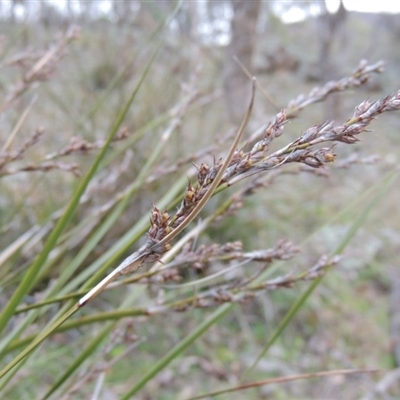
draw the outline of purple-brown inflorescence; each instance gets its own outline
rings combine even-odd
[[[289,103],[289,107],[280,111],[265,129],[263,137],[254,144],[248,152],[243,149],[237,150],[242,135],[248,121],[252,106],[251,102],[248,112],[225,160],[219,159],[210,166],[204,163],[197,167],[197,184],[188,183],[182,200],[174,217],[153,207],[147,242],[136,252],[130,256],[111,274],[92,290],[94,296],[117,276],[135,271],[145,262],[151,262],[159,259],[170,247],[170,241],[180,232],[197,216],[216,188],[222,189],[259,172],[274,169],[285,164],[296,162],[316,170],[321,169],[325,164],[335,160],[336,154],[332,151],[337,142],[352,144],[358,141],[358,135],[367,130],[368,125],[381,113],[400,109],[400,90],[394,94],[373,102],[363,101],[355,110],[353,116],[342,125],[336,126],[330,121],[309,128],[294,141],[277,151],[268,154],[270,142],[282,135],[286,122],[305,106],[322,100],[330,93],[363,84],[367,81],[371,72],[380,72],[382,67],[381,63],[369,66],[363,61],[357,70],[351,77],[335,82],[331,82],[324,86],[311,91],[309,95],[297,98],[294,102]],[[79,303],[81,307],[92,297],[90,292]],[[329,147],[319,147],[320,143],[331,142]],[[291,279],[285,279],[283,285],[288,284]]]
[[[157,207],[153,206],[153,209],[150,220],[150,228],[148,232],[148,242],[153,244],[157,243],[164,237],[173,229],[169,226],[170,216],[167,212],[161,212]],[[154,254],[153,260],[158,259],[160,255],[164,253],[170,249],[170,245],[166,244],[156,252]]]
[[[284,164],[296,162],[315,168],[321,168],[327,163],[335,161],[336,155],[333,149],[336,141],[348,144],[352,144],[358,141],[358,135],[367,130],[368,125],[381,113],[400,109],[400,90],[394,94],[373,102],[365,101],[357,106],[352,117],[343,124],[335,127],[333,123],[329,121],[309,128],[297,139],[283,148],[269,155],[267,154],[269,143],[282,134],[284,126],[288,120],[285,110],[279,112],[265,130],[265,137],[253,145],[250,151],[237,150],[234,154],[231,161],[222,178],[220,185],[231,185],[244,178],[262,171],[274,169]],[[177,212],[174,217],[169,217],[163,228],[159,230],[155,237],[153,233],[154,227],[150,228],[149,236],[157,240],[162,239],[164,234],[169,232],[168,227],[173,229],[177,228],[203,196],[214,179],[221,165],[220,160],[212,166],[202,163],[198,168],[198,186],[189,183],[186,189],[185,195]],[[315,147],[323,142],[334,142],[328,147]]]
[[[356,70],[351,75],[336,81],[330,81],[321,87],[314,87],[308,95],[300,94],[297,98],[290,101],[287,108],[287,113],[290,118],[296,117],[302,109],[314,103],[322,101],[328,97],[331,94],[335,92],[340,92],[350,88],[354,88],[363,85],[369,81],[371,73],[381,73],[383,70],[383,62],[381,61],[371,65],[370,66],[366,60],[362,60]]]

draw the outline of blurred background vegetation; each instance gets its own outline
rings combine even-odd
[[[43,248],[45,242],[139,82],[158,42],[162,45],[96,175],[92,179],[75,212],[19,307],[40,302],[72,262],[78,266],[52,297],[77,291],[91,265],[106,263],[102,257],[142,218],[146,231],[152,204],[166,209],[173,197],[162,204],[162,197],[178,184],[182,195],[193,163],[211,163],[225,154],[230,144],[226,136],[242,122],[251,87],[249,75],[257,76],[258,88],[248,136],[267,123],[295,97],[327,82],[350,74],[363,58],[372,63],[385,60],[385,71],[360,88],[333,94],[324,102],[310,106],[286,126],[285,133],[272,144],[276,150],[298,137],[306,129],[329,119],[341,124],[351,117],[354,107],[367,98],[378,99],[399,89],[400,21],[398,14],[349,12],[341,2],[337,10],[329,13],[323,1],[183,1],[177,13],[163,26],[175,3],[171,1],[65,1],[63,8],[53,1],[0,1],[0,146],[3,152],[14,152],[15,159],[0,170],[0,268],[2,309],[20,283],[23,275]],[[400,244],[399,178],[372,208],[343,253],[342,261],[328,272],[312,296],[245,379],[249,381],[326,370],[365,368],[394,369],[400,366],[400,333],[399,318],[400,284],[398,260]],[[233,212],[214,221],[197,240],[195,246],[241,241],[244,251],[271,248],[283,238],[301,247],[301,253],[294,259],[274,264],[273,277],[310,268],[322,254],[331,254],[371,199],[371,194],[398,165],[400,114],[384,114],[372,125],[373,133],[362,133],[360,144],[335,146],[338,166],[328,166],[320,176],[290,169],[250,197]],[[105,292],[78,314],[77,318],[109,312],[110,316],[96,322],[79,323],[48,338],[22,366],[1,384],[2,398],[17,399],[64,398],[120,399],[154,364],[213,312],[207,308],[121,318],[112,312],[137,290],[134,306],[145,309],[180,296],[162,282],[144,281]],[[275,291],[264,291],[246,304],[238,304],[154,377],[135,396],[139,399],[184,399],[213,390],[239,385],[291,305],[307,288],[308,282]],[[400,394],[399,375],[387,374],[338,376],[270,385],[226,395],[229,399],[296,398],[396,399]],[[64,302],[55,301],[45,307],[16,336],[10,336],[30,313],[16,313],[3,333],[14,341],[2,343],[1,352],[4,365],[28,343],[22,340],[35,334],[58,313]],[[157,145],[166,142],[149,172],[123,210],[79,261],[75,261],[106,217],[116,209],[124,193],[138,177]],[[64,375],[108,319],[118,320],[93,350],[68,376]],[[238,189],[230,188],[210,201],[201,217],[211,214]],[[183,282],[203,277],[203,270],[197,266],[182,273]],[[28,75],[53,48],[55,55],[39,74]],[[182,106],[185,95],[194,86],[197,94],[187,107]],[[287,23],[294,11],[303,16],[301,21]],[[118,255],[117,260],[133,251],[133,247]],[[218,270],[221,260],[206,268]],[[173,133],[165,140],[166,133],[172,125]],[[355,160],[339,167],[342,160]]]

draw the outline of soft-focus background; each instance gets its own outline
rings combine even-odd
[[[267,123],[293,98],[327,82],[350,74],[362,59],[385,62],[385,73],[373,76],[366,86],[330,96],[325,102],[310,106],[288,124],[282,137],[272,144],[275,150],[298,137],[307,128],[330,119],[340,124],[351,117],[354,107],[367,98],[378,99],[400,88],[400,14],[348,11],[352,4],[315,1],[191,1],[184,1],[178,13],[162,32],[163,44],[123,124],[129,137],[139,134],[145,126],[146,134],[125,150],[123,140],[112,145],[121,149],[86,196],[71,224],[70,236],[81,219],[103,206],[138,175],[168,124],[168,113],[179,100],[184,86],[194,84],[203,99],[186,113],[157,162],[160,171],[183,160],[172,172],[143,186],[125,212],[81,264],[81,271],[104,252],[158,201],[191,166],[192,156],[218,142],[220,147],[192,160],[210,163],[228,150],[229,142],[219,143],[244,117],[250,92],[249,74],[256,76],[259,85],[248,135]],[[173,6],[172,1],[0,1],[0,145],[1,149],[18,125],[15,148],[41,127],[45,133],[14,165],[35,164],[68,146],[73,136],[94,143],[105,139],[114,121],[143,72],[151,53],[154,32]],[[400,356],[399,310],[400,292],[399,264],[400,240],[399,179],[372,209],[343,255],[343,260],[330,273],[248,378],[252,380],[332,369],[359,368],[399,368]],[[324,177],[313,174],[287,174],[254,195],[232,216],[215,223],[200,239],[205,243],[241,240],[246,251],[274,246],[279,239],[287,239],[301,247],[301,255],[282,266],[284,273],[309,267],[323,254],[330,254],[363,207],[368,189],[377,185],[399,162],[400,113],[383,114],[372,126],[373,132],[362,133],[360,144],[336,146],[337,162],[356,156],[359,161],[346,168],[328,167]],[[294,288],[264,293],[249,303],[237,307],[150,382],[136,398],[147,399],[177,399],[238,384],[238,377],[253,363],[289,306],[307,286],[306,282]],[[69,170],[21,172],[0,177],[0,249],[6,249],[34,227],[46,227],[67,202],[80,178]],[[119,398],[127,381],[131,383],[205,318],[209,311],[195,310],[148,319],[141,317],[128,322],[140,342],[137,348],[108,368],[99,399]],[[349,377],[337,376],[269,386],[229,395],[225,398],[324,399],[394,399],[400,397],[400,379],[383,383],[383,376],[356,375]],[[9,388],[7,398],[41,398],[45,389],[81,352],[79,338],[92,332],[81,328],[58,334],[46,346],[52,351],[50,359],[38,354],[40,377],[28,369]],[[30,62],[56,42],[73,25],[80,27],[79,37],[64,48],[54,70],[25,89],[8,104]],[[1,266],[0,276],[4,284],[1,301],[5,302],[18,281],[17,274],[30,264],[42,243],[40,239]],[[33,289],[31,301],[59,276],[63,268],[78,252],[83,244],[70,242],[68,250]],[[105,310],[117,308],[132,287],[102,294],[92,307]],[[98,374],[88,367],[93,377],[64,397],[90,399]],[[64,162],[78,165],[82,175],[95,157],[95,152],[69,155]],[[227,191],[211,201],[204,215],[218,207],[232,192]],[[98,356],[117,358],[124,346],[115,346]],[[164,296],[148,289],[147,297]],[[91,327],[95,333],[100,324]]]

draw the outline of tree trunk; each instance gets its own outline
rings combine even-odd
[[[251,1],[231,0],[234,14],[231,23],[231,40],[228,46],[223,69],[223,81],[226,107],[230,120],[236,125],[240,123],[243,118],[246,109],[251,87],[249,79],[245,73],[235,60],[235,58],[250,71],[252,70],[252,59],[256,36],[256,30],[261,1],[259,0]]]
[[[334,77],[334,71],[338,69],[337,60],[332,60],[332,48],[336,37],[341,28],[344,29],[344,26],[347,15],[346,9],[344,8],[342,0],[341,0],[339,10],[334,14],[329,14],[325,7],[325,11],[318,19],[317,29],[319,44],[319,57],[318,64],[320,76],[322,82],[328,81]],[[334,120],[340,117],[341,112],[340,107],[339,95],[329,96],[325,103],[326,117]]]

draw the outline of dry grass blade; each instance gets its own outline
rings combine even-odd
[[[343,370],[323,371],[313,373],[307,373],[288,376],[277,377],[249,383],[240,385],[232,388],[213,392],[203,395],[190,398],[186,400],[196,400],[205,398],[214,397],[219,395],[243,390],[272,384],[283,383],[290,382],[295,380],[315,378],[322,377],[329,377],[339,375],[349,375],[365,373],[380,373],[385,372],[385,370],[379,369],[347,369]]]
[[[37,95],[36,97],[35,95],[21,115],[16,125],[11,133],[7,139],[5,143],[1,149],[1,153],[8,151],[12,143],[31,110],[37,99]]]
[[[154,244],[150,249],[150,251],[158,253],[160,247],[168,243],[187,227],[198,215],[212,195],[217,186],[219,185],[224,174],[231,162],[235,151],[242,137],[249,120],[253,106],[255,91],[255,78],[252,79],[252,91],[250,103],[245,117],[224,162],[214,180],[204,195],[192,211],[178,227],[168,234],[160,241]]]
[[[169,243],[193,221],[204,207],[221,181],[222,177],[229,166],[246,128],[251,115],[254,101],[255,91],[255,78],[252,79],[252,86],[251,99],[244,119],[230,148],[225,160],[211,184],[196,205],[181,223],[174,229],[169,231],[165,230],[167,233],[160,241],[149,237],[145,244],[136,252],[127,258],[111,273],[77,302],[79,307],[84,306],[89,301],[102,291],[113,281],[119,276],[125,274],[135,271],[147,260],[151,261],[157,259],[170,248]]]

